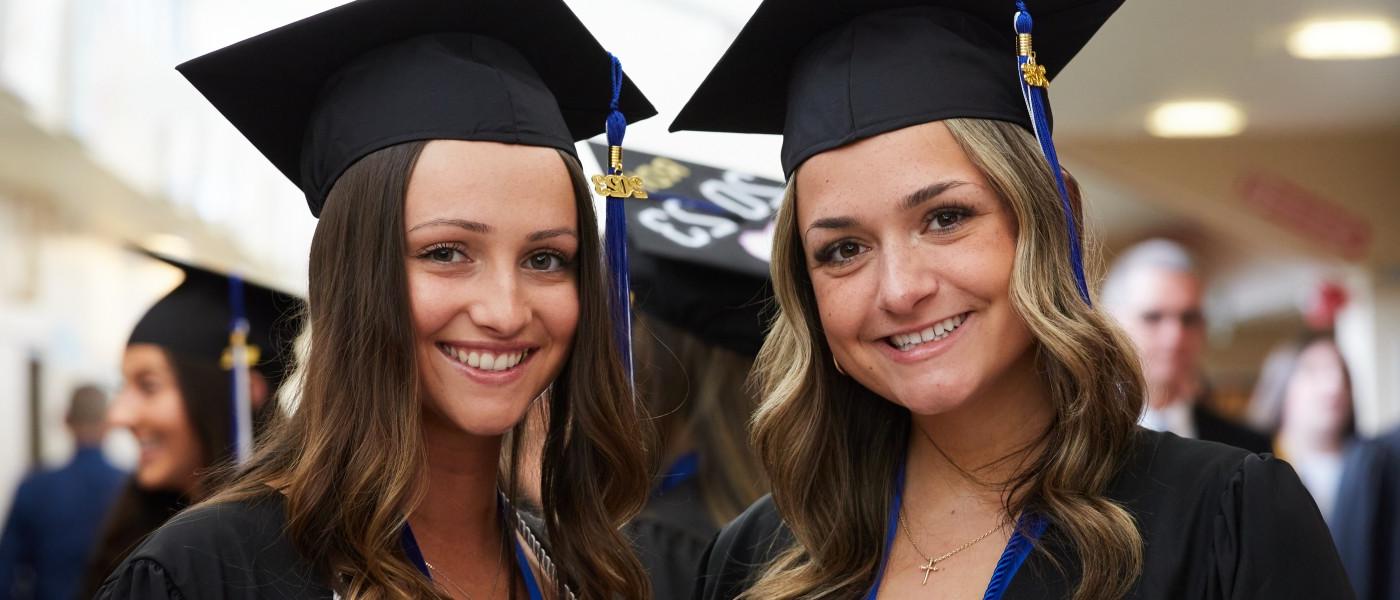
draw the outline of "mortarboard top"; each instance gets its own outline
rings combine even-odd
[[[818,153],[896,129],[937,120],[962,117],[1003,120],[1034,129],[1018,80],[1017,47],[1013,19],[1017,9],[1014,0],[765,0],[671,125],[671,131],[686,130],[783,134],[782,167],[789,178],[802,162]],[[1034,49],[1049,78],[1060,72],[1116,9],[1123,0],[1027,0],[1027,8],[1035,13]]]
[[[142,250],[145,255],[183,270],[185,278],[177,287],[150,307],[136,325],[126,344],[150,343],[194,362],[222,367],[226,350],[230,345],[230,330],[233,317],[229,276],[165,256]],[[250,366],[258,369],[275,382],[289,374],[293,353],[293,343],[299,333],[303,319],[302,302],[295,296],[244,281],[242,285],[245,316],[249,323],[248,345],[258,348],[258,360]]]
[[[576,155],[574,142],[602,133],[612,106],[611,57],[561,0],[358,0],[260,35],[184,63],[177,68],[263,154],[305,192],[312,215],[319,215],[330,188],[347,167],[375,150],[403,142],[428,139],[493,141],[551,147]],[[618,105],[633,122],[657,113],[632,82],[624,80]]]

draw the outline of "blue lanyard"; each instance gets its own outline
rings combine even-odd
[[[985,600],[1001,600],[1012,579],[1033,549],[1033,542],[1042,536],[1048,524],[1043,518],[1033,514],[1026,514],[1021,517],[998,562],[983,598]],[[864,600],[876,600],[897,531],[899,514],[902,508],[902,499],[905,483],[905,464],[901,461],[896,470],[894,481],[894,492],[887,524],[886,535],[883,554],[876,573],[875,581]]]
[[[543,600],[542,594],[527,557],[517,538],[512,533],[506,532],[511,535],[515,559],[525,584],[529,600]],[[406,555],[424,576],[432,580],[430,571],[409,525],[405,523],[401,535],[401,542]],[[502,510],[506,510],[503,505]]]
[[[652,496],[660,496],[677,487],[696,476],[699,470],[700,458],[698,452],[691,452],[681,456],[670,465],[665,474],[661,476],[660,480]]]

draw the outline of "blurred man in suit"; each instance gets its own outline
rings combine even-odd
[[[1183,247],[1165,239],[1152,239],[1127,249],[1113,265],[1105,282],[1102,297],[1103,305],[1118,321],[1135,343],[1142,363],[1147,389],[1146,408],[1142,420],[1143,427],[1175,433],[1180,436],[1224,443],[1255,452],[1270,451],[1268,438],[1215,414],[1204,401],[1210,391],[1200,365],[1206,342],[1206,331],[1202,305],[1204,290],[1193,260]]]
[[[0,598],[22,598],[71,600],[75,595],[97,532],[126,475],[106,461],[100,448],[107,429],[105,393],[93,386],[84,386],[75,390],[65,421],[75,439],[77,450],[71,462],[57,469],[37,472],[25,477],[17,490],[0,542]]]

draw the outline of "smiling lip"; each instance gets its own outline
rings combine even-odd
[[[504,385],[518,380],[525,371],[524,366],[529,363],[539,347],[519,344],[439,342],[435,344],[441,356],[453,366],[473,380],[486,385]]]
[[[885,355],[897,363],[915,363],[944,353],[959,337],[973,317],[973,312],[967,312],[936,322],[932,325],[901,334],[896,334],[879,339],[877,344]],[[932,339],[913,344],[903,337],[917,335],[932,328],[936,333]],[[943,327],[943,334],[938,334],[940,326],[956,323],[950,331]],[[895,338],[901,338],[905,346],[896,346]]]

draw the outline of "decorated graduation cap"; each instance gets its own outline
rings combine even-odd
[[[607,173],[594,178],[595,190],[608,196],[607,252],[613,284],[612,296],[621,347],[630,373],[630,355],[625,220],[620,204],[622,198],[646,196],[640,179],[623,173],[621,146],[628,118],[639,120],[655,115],[655,109],[623,73],[620,62],[605,50],[561,0],[359,0],[285,26],[184,63],[177,68],[236,127],[304,193],[312,213],[318,217],[335,182],[350,165],[377,149],[414,140],[445,139],[501,142],[554,148],[576,156],[575,142],[606,132],[612,150]]]
[[[290,373],[293,359],[293,343],[301,328],[303,311],[301,301],[294,296],[165,256],[142,251],[146,255],[180,269],[186,275],[179,285],[147,310],[131,333],[127,344],[155,344],[187,361],[216,367],[230,372],[235,404],[233,411],[235,454],[241,461],[251,446],[251,412],[248,389],[248,369],[257,369],[269,382],[271,391]]]
[[[789,178],[805,160],[816,154],[907,126],[951,118],[979,118],[1015,122],[1036,135],[1058,186],[1070,233],[1071,259],[1082,299],[1090,301],[1083,273],[1078,232],[1051,137],[1047,91],[1050,80],[1061,71],[1123,2],[1116,0],[765,0],[672,124],[672,131],[687,130],[783,134],[782,167]]]
[[[783,194],[783,182],[637,151],[628,151],[633,167],[647,178],[652,201],[625,203],[626,217],[632,224],[626,232],[631,253],[629,274],[635,309],[706,342],[744,356],[754,357],[761,346],[772,296],[768,263],[773,228],[772,207]],[[607,160],[608,148],[595,144],[589,145],[598,159]]]

